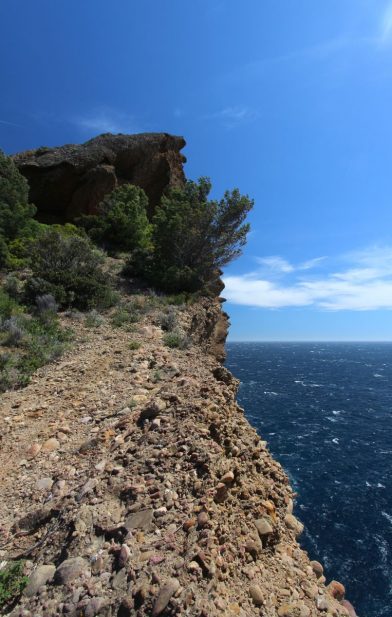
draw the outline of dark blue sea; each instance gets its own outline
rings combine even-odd
[[[328,580],[335,579],[345,583],[348,598],[354,605],[360,617],[392,617],[392,343],[229,343],[226,365],[240,381],[239,402],[244,408],[248,419],[268,442],[270,450],[285,469],[297,494],[296,514],[306,526],[301,542],[311,558],[323,562]]]

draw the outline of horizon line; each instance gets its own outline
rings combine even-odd
[[[300,339],[296,340],[274,339],[256,339],[254,340],[247,339],[243,340],[227,340],[226,343],[355,343],[379,343],[392,344],[392,340],[381,340],[359,339],[335,340],[337,339]]]

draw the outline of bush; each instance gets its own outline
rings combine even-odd
[[[78,219],[78,224],[82,226],[94,241],[108,250],[116,252],[121,251],[129,252],[137,248],[146,248],[150,246],[151,228],[147,216],[148,199],[143,190],[133,185],[127,184],[116,189],[102,201],[99,207],[99,213],[95,216],[85,216]]]
[[[13,315],[21,312],[21,308],[17,302],[12,298],[10,296],[4,289],[0,287],[0,319],[9,319]]]
[[[120,306],[113,315],[111,319],[111,322],[114,327],[130,326],[128,325],[134,324],[138,322],[140,318],[139,314],[132,305],[128,306]]]
[[[16,276],[9,274],[5,279],[3,284],[3,288],[6,293],[14,300],[19,300],[21,296],[22,292],[22,285],[20,280]]]
[[[24,337],[25,333],[17,317],[13,316],[8,319],[4,321],[1,325],[0,329],[6,336],[3,344],[10,347],[14,347],[20,345]]]
[[[159,324],[164,331],[170,332],[174,330],[176,326],[177,322],[177,316],[175,311],[171,309],[170,309],[166,312],[168,313],[163,313],[159,316],[158,320]]]
[[[189,347],[191,343],[191,341],[189,337],[185,335],[181,332],[177,330],[178,331],[169,332],[164,335],[163,340],[165,345],[171,348],[185,349]]]
[[[206,288],[209,282],[216,278],[218,270],[240,255],[250,226],[243,222],[254,203],[246,196],[241,196],[238,190],[227,191],[219,202],[207,199],[212,186],[208,179],[202,177],[197,184],[189,180],[183,188],[172,188],[168,195],[163,197],[160,205],[156,210],[153,220],[152,242],[153,248],[143,247],[133,252],[127,264],[127,272],[133,275],[142,277],[155,286],[168,292],[193,292]]]
[[[60,327],[55,311],[55,304],[52,297],[42,297],[38,300],[37,317],[26,314],[20,305],[6,293],[4,289],[0,288],[0,342],[2,346],[10,349],[5,353],[1,354],[0,361],[0,392],[21,387],[27,384],[32,373],[38,368],[58,357],[62,354],[71,336],[69,331]]]
[[[37,209],[32,205],[28,203],[28,184],[26,180],[18,170],[12,158],[6,156],[0,150],[0,267],[20,267],[25,256],[20,254],[22,252],[27,253],[17,242],[22,237],[33,236],[36,232],[40,224],[33,219]]]
[[[95,328],[99,327],[104,323],[104,319],[103,318],[97,311],[93,309],[86,315],[85,322],[85,326],[89,328]]]
[[[137,350],[139,349],[141,345],[140,342],[133,340],[129,342],[129,349],[132,350]]]
[[[93,248],[87,239],[73,235],[65,236],[53,230],[49,229],[33,243],[31,251],[31,267],[33,275],[26,284],[25,291],[25,299],[30,304],[35,304],[37,297],[49,294],[53,296],[58,304],[63,307],[74,307],[84,310],[96,307],[107,308],[115,302],[115,294],[108,284],[107,276],[102,269],[103,256]]]
[[[4,568],[0,570],[0,609],[4,609],[17,599],[28,582],[28,578],[23,574],[24,566],[24,561],[16,561],[12,562],[9,562]]]

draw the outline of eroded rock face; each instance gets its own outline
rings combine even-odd
[[[132,135],[119,134],[115,135],[107,133],[94,138],[81,145],[68,145],[52,148],[41,148],[16,154],[13,158],[20,171],[28,180],[30,187],[30,200],[37,206],[39,220],[46,222],[63,222],[70,221],[82,214],[94,214],[105,195],[121,184],[131,183],[143,188],[148,196],[151,214],[166,189],[172,186],[181,185],[185,180],[183,165],[186,160],[180,151],[185,145],[185,140],[179,136],[174,136],[164,133],[148,133]]]

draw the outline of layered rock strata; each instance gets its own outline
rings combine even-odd
[[[182,184],[185,180],[183,165],[186,160],[180,151],[185,145],[185,141],[182,137],[161,133],[146,133],[133,135],[117,134],[103,134],[80,145],[68,145],[52,148],[45,147],[16,154],[13,158],[20,171],[28,180],[30,188],[30,200],[38,208],[38,218],[45,222],[61,222],[70,221],[83,214],[96,214],[98,205],[106,194],[121,184],[132,183],[144,189],[149,199],[150,215],[166,190],[172,186]]]
[[[188,615],[193,616],[335,617],[351,615],[349,605],[344,606],[344,587],[336,582],[327,587],[321,564],[312,562],[296,541],[303,527],[293,514],[293,495],[284,471],[270,454],[266,443],[248,423],[236,401],[238,382],[209,352],[207,341],[219,322],[220,304],[218,300],[203,301],[177,314],[178,324],[194,336],[190,349],[167,349],[157,316],[151,311],[132,333],[111,326],[109,319],[96,329],[88,329],[79,321],[71,322],[76,334],[75,348],[58,362],[39,371],[25,390],[4,394],[0,416],[4,427],[0,455],[1,490],[0,509],[1,530],[0,561],[25,557],[29,583],[17,605],[9,613],[14,617],[68,616],[107,617]],[[207,334],[202,337],[202,323],[207,324]]]

